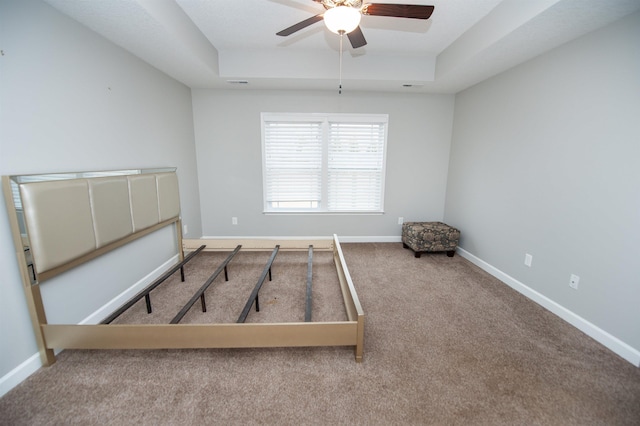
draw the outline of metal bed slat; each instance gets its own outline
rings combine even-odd
[[[256,305],[256,311],[259,311],[259,303],[258,294],[268,272],[271,281],[271,266],[279,250],[280,245],[276,245],[261,275],[244,308],[237,321],[237,323],[244,323],[252,306],[255,301]]]
[[[177,324],[186,314],[196,301],[200,298],[202,299],[203,312],[206,311],[206,306],[204,302],[204,292],[223,270],[225,271],[225,279],[228,280],[226,268],[227,268],[227,265],[240,250],[243,245],[238,245],[235,249],[225,260],[209,278],[203,285],[192,297],[177,315],[171,320],[170,324]]]

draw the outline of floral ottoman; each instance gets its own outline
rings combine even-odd
[[[405,222],[402,226],[402,240],[404,248],[409,248],[413,250],[416,258],[419,258],[423,252],[433,252],[446,251],[448,257],[453,257],[459,241],[460,231],[441,222]]]

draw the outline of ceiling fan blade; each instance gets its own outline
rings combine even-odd
[[[323,19],[323,14],[318,14],[291,26],[275,34],[281,36],[286,36],[290,35],[315,23]]]
[[[434,6],[420,5],[393,4],[377,3],[371,3],[363,6],[361,10],[363,15],[395,17],[421,19],[429,19],[434,10]]]
[[[347,34],[348,37],[351,44],[353,48],[358,48],[363,46],[367,44],[366,40],[359,26],[351,32]]]

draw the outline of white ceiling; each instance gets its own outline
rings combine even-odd
[[[337,90],[340,74],[340,37],[328,31],[320,21],[286,38],[274,33],[325,10],[319,3],[309,0],[46,0],[46,2],[162,71],[192,88],[310,89]],[[557,46],[640,9],[639,0],[383,0],[388,3],[428,4],[436,6],[432,17],[428,21],[399,18],[363,16],[360,26],[369,44],[353,50],[345,36],[342,69],[343,90],[397,91],[455,93]],[[233,84],[229,80],[245,80],[248,84]]]

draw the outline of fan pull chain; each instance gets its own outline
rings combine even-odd
[[[343,47],[343,43],[344,31],[340,31],[340,47],[339,68],[339,94],[343,93],[342,92],[342,65]]]

